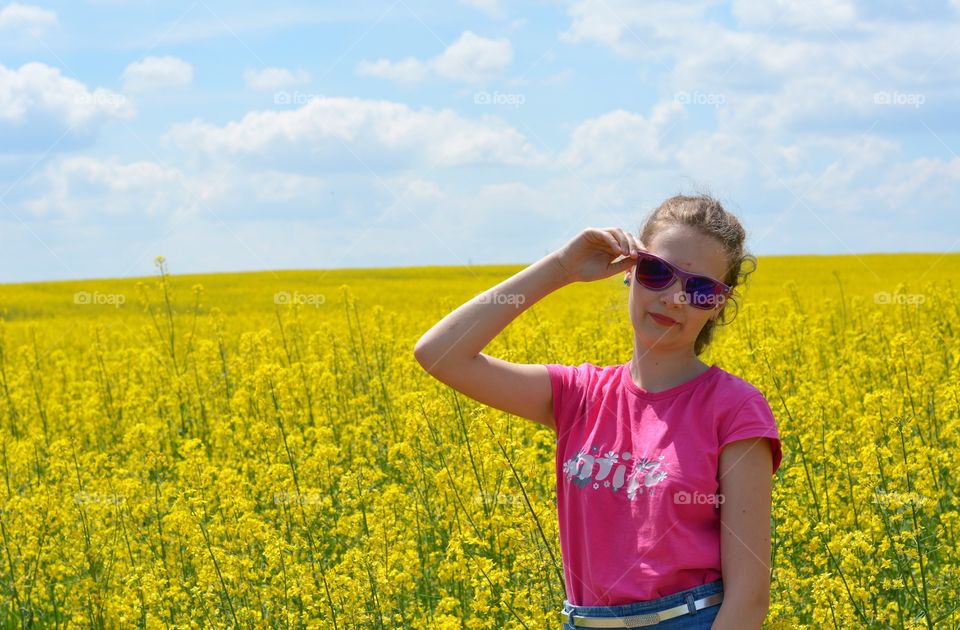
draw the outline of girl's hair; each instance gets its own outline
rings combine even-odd
[[[733,288],[746,283],[747,276],[757,268],[757,259],[744,248],[746,233],[736,216],[724,209],[720,202],[707,193],[701,193],[691,196],[679,194],[666,200],[648,215],[640,230],[640,240],[645,246],[653,241],[655,235],[663,229],[673,225],[684,225],[696,228],[702,233],[717,240],[725,250],[727,261],[726,274],[720,280]],[[715,320],[708,320],[697,337],[694,347],[695,354],[699,356],[711,341],[716,323],[728,324],[726,304]],[[736,304],[739,311],[738,294],[735,290],[728,298]]]

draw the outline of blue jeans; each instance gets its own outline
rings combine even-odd
[[[616,617],[657,612],[723,591],[722,580],[715,581],[672,594],[658,599],[613,606],[578,606],[570,604],[568,600],[564,600],[564,612],[586,617]],[[663,621],[653,626],[647,626],[653,630],[709,630],[719,612],[720,604],[696,610],[694,614],[689,613]],[[562,630],[574,630],[575,626],[569,622],[562,624]]]

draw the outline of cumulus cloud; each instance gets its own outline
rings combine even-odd
[[[277,68],[271,67],[260,69],[247,69],[244,73],[244,78],[247,85],[250,89],[265,90],[278,89],[284,87],[308,83],[311,79],[310,73],[300,68],[294,72],[285,68]]]
[[[164,166],[151,161],[137,161],[125,164],[118,161],[79,156],[65,158],[51,164],[30,182],[43,194],[22,204],[32,213],[42,216],[53,215],[74,218],[89,218],[95,216],[118,216],[127,215],[150,216],[172,213],[191,196],[185,189],[186,179],[178,169]]]
[[[621,55],[637,58],[660,58],[668,52],[663,48],[673,42],[682,41],[687,48],[692,48],[691,42],[696,42],[701,46],[706,46],[709,23],[704,19],[713,2],[701,0],[679,3],[662,0],[641,3],[628,0],[579,0],[567,6],[571,21],[570,26],[559,34],[560,40],[570,43],[595,42]]]
[[[140,92],[179,87],[190,84],[193,78],[193,68],[191,64],[181,59],[171,56],[158,57],[154,56],[149,56],[141,60],[131,63],[123,71],[124,91]]]
[[[772,139],[788,133],[832,133],[851,128],[863,129],[877,120],[883,126],[902,124],[904,108],[925,102],[927,108],[959,104],[960,93],[951,87],[960,77],[960,48],[947,44],[960,38],[960,23],[950,19],[903,19],[896,7],[816,0],[809,2],[738,0],[731,6],[738,23],[730,28],[710,17],[711,2],[671,3],[634,3],[627,0],[578,0],[568,7],[570,22],[560,39],[571,44],[595,43],[626,59],[670,65],[665,77],[659,80],[663,98],[689,97],[684,104],[687,110],[715,116],[720,130],[752,139]],[[856,36],[840,37],[845,31]]]
[[[14,2],[0,8],[0,34],[4,34],[4,37],[10,37],[10,34],[16,35],[25,34],[35,37],[39,37],[58,24],[56,12],[50,10]]]
[[[960,181],[960,157],[954,156],[950,161],[924,157],[893,164],[887,172],[887,176],[875,187],[875,198],[882,199],[890,207],[906,209],[912,215],[930,212],[939,212],[945,218],[952,213]]]
[[[503,12],[499,0],[461,0],[462,3],[476,8],[492,17],[501,17]]]
[[[521,133],[498,118],[487,116],[477,120],[463,118],[451,110],[413,109],[401,103],[350,98],[325,98],[319,97],[296,109],[285,111],[255,111],[247,113],[242,119],[219,126],[199,121],[177,124],[164,136],[164,141],[192,153],[220,159],[238,155],[254,156],[271,163],[282,163],[294,171],[319,167],[379,170],[420,165],[447,167],[474,164],[528,165],[541,162],[543,158]]]
[[[434,70],[440,75],[450,79],[474,82],[492,78],[508,67],[512,60],[512,49],[509,39],[503,38],[494,40],[481,37],[469,31],[465,31],[460,37],[437,57],[432,62]]]
[[[492,39],[482,37],[468,30],[436,57],[425,61],[410,56],[396,62],[382,58],[376,61],[363,61],[359,63],[356,70],[360,75],[384,78],[402,82],[414,82],[421,81],[432,75],[438,76],[452,80],[470,83],[478,83],[490,80],[500,75],[511,64],[513,56],[512,46],[508,38]]]
[[[393,61],[382,58],[376,61],[361,61],[357,66],[357,73],[363,76],[369,76],[388,79],[403,83],[414,83],[426,79],[430,74],[430,65],[411,56],[398,61]]]
[[[803,30],[824,30],[841,29],[854,25],[858,17],[855,4],[847,0],[807,0],[803,2],[797,2],[790,0],[734,0],[731,11],[742,25],[767,28],[778,26],[791,27]]]
[[[643,165],[661,165],[669,163],[673,159],[671,143],[666,142],[667,134],[686,116],[683,107],[674,101],[657,104],[648,117],[620,109],[581,122],[572,132],[569,144],[560,157],[559,164],[566,167],[589,169],[596,172],[621,173],[626,169]]]
[[[0,133],[3,137],[0,152],[14,153],[48,149],[54,142],[65,148],[89,140],[102,125],[112,119],[130,119],[134,114],[134,108],[123,95],[104,88],[89,88],[82,82],[62,75],[59,69],[37,62],[29,62],[15,70],[0,64]]]
[[[255,215],[280,208],[298,207],[315,208],[317,197],[328,191],[328,184],[320,176],[291,173],[268,168],[251,170],[231,164],[218,165],[196,172],[150,160],[122,161],[115,157],[70,156],[55,160],[30,176],[24,184],[18,204],[37,217],[61,217],[72,220],[128,219],[173,220],[202,215],[215,218]]]

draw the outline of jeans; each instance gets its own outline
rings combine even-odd
[[[568,600],[564,600],[564,612],[586,617],[616,617],[661,611],[723,591],[722,580],[718,580],[669,595],[658,599],[611,606],[578,606],[570,604]],[[720,603],[697,610],[694,614],[689,613],[663,621],[653,626],[646,626],[654,630],[677,630],[681,629],[700,630],[710,630],[720,608]],[[562,624],[562,630],[574,630],[575,626],[568,622]]]

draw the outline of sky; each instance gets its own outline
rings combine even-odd
[[[586,227],[618,227],[636,232],[647,214],[672,194],[710,192],[741,220],[754,255],[956,251],[960,243],[960,115],[960,2],[780,0],[645,2],[630,0],[451,1],[317,2],[86,0],[5,3],[0,0],[0,283],[152,275],[159,254],[173,273],[531,263],[557,249]]]

